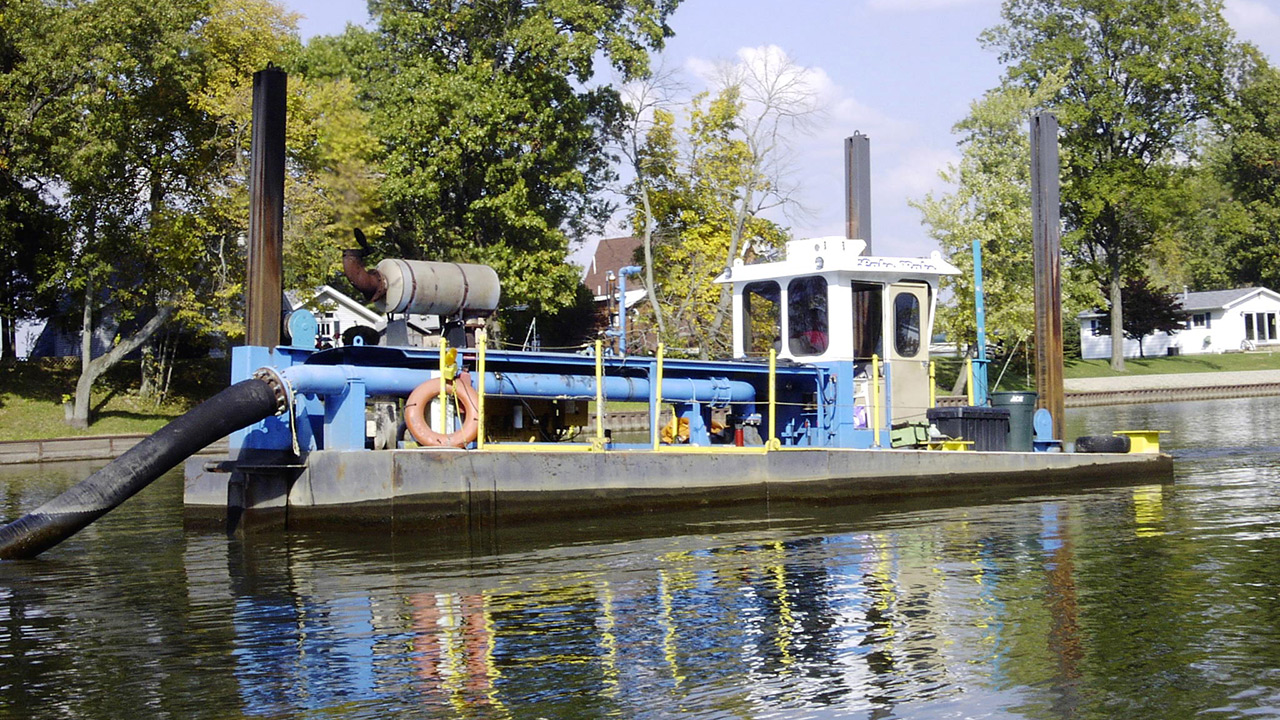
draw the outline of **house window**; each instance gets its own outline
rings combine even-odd
[[[788,296],[789,350],[794,355],[820,355],[826,351],[828,343],[827,282],[825,278],[818,276],[795,278],[788,284]]]
[[[742,295],[743,309],[742,327],[743,351],[748,356],[767,356],[769,351],[779,349],[780,329],[780,287],[775,281],[752,282],[744,287]]]
[[[1110,336],[1110,326],[1108,320],[1100,319],[1094,319],[1090,320],[1090,326],[1091,334],[1096,337],[1101,336]]]
[[[316,314],[317,324],[317,341],[321,346],[338,344],[341,334],[340,322],[335,313],[331,312],[322,312]]]
[[[1243,315],[1245,322],[1245,337],[1247,341],[1266,342],[1273,342],[1277,340],[1277,313],[1247,313]]]
[[[1210,329],[1210,314],[1206,312],[1204,313],[1195,313],[1190,316],[1185,325],[1186,329]]]

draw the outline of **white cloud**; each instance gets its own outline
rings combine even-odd
[[[939,171],[948,164],[957,163],[962,159],[957,153],[924,147],[917,147],[902,154],[900,160],[890,170],[886,179],[886,191],[893,195],[911,199],[921,199],[926,193],[939,191],[945,188],[947,184],[939,177]]]
[[[784,185],[796,184],[799,191],[794,197],[803,207],[791,207],[784,216],[776,212],[770,217],[789,226],[798,238],[844,234],[844,139],[857,131],[872,138],[872,169],[873,225],[882,228],[905,228],[905,232],[887,232],[880,236],[886,250],[904,254],[925,254],[937,246],[918,227],[918,212],[907,206],[908,201],[945,188],[937,173],[944,166],[959,159],[953,150],[931,148],[918,121],[892,114],[859,99],[853,91],[837,83],[823,67],[798,65],[783,49],[773,45],[738,49],[731,64],[691,57],[683,65],[699,87],[713,86],[724,77],[727,64],[760,73],[767,68],[789,67],[797,83],[812,92],[823,112],[807,131],[789,136],[788,164],[793,170],[782,181]],[[928,0],[938,2],[958,0]]]

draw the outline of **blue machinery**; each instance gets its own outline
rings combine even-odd
[[[807,365],[768,362],[672,360],[659,357],[602,357],[557,353],[534,353],[468,349],[457,353],[457,363],[470,371],[477,390],[482,390],[483,433],[491,436],[510,429],[509,410],[538,402],[542,412],[515,412],[539,423],[543,432],[570,429],[555,422],[574,423],[590,438],[585,404],[598,398],[611,402],[647,402],[651,418],[659,417],[659,405],[673,404],[676,416],[688,422],[688,446],[732,446],[735,434],[726,431],[713,437],[712,413],[726,417],[728,430],[756,425],[764,443],[776,437],[775,447],[867,447],[889,444],[887,424],[877,429],[864,418],[884,412],[877,407],[856,407],[840,389],[854,386],[854,372],[868,372],[850,362]],[[388,396],[405,397],[417,386],[439,375],[440,350],[353,345],[319,352],[307,347],[240,347],[233,350],[233,381],[253,376],[261,367],[274,369],[285,388],[291,410],[248,427],[231,435],[232,455],[241,450],[364,450],[368,445],[367,406],[371,399]],[[660,428],[651,422],[650,443],[610,443],[616,449],[657,447]],[[550,443],[484,442],[482,438],[470,447],[546,446]],[[887,381],[881,390],[888,406]],[[567,450],[574,442],[555,443]]]
[[[369,446],[365,407],[374,399],[404,398],[425,382],[465,368],[478,395],[479,430],[471,447],[484,450],[493,442],[508,447],[608,449],[660,448],[662,407],[672,405],[678,419],[668,439],[688,446],[830,448],[889,447],[891,423],[923,420],[932,399],[928,343],[936,301],[937,277],[957,271],[939,258],[873,258],[862,254],[864,242],[839,238],[789,241],[785,260],[755,265],[735,265],[716,281],[732,285],[735,360],[706,361],[665,358],[660,346],[655,358],[621,354],[605,358],[600,341],[592,354],[497,351],[464,348],[455,353],[432,349],[354,345],[315,351],[314,324],[303,311],[288,319],[293,345],[277,347],[246,346],[234,349],[232,381],[242,380],[267,367],[284,394],[287,412],[232,435],[232,454],[241,450],[362,450]],[[499,290],[494,272],[481,266],[384,260],[370,273],[356,260],[347,272],[378,308],[390,312],[402,296],[409,311],[448,314],[496,308]],[[607,412],[610,402],[647,403],[650,437],[646,443],[609,443],[598,412],[593,438],[586,409],[591,400]],[[446,412],[431,411],[439,434],[455,431]],[[637,267],[621,269],[619,290]],[[566,442],[577,435],[588,442]]]

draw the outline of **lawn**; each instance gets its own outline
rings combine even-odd
[[[1272,370],[1280,369],[1280,354],[1267,351],[1256,352],[1174,356],[1170,357],[1164,356],[1142,359],[1125,359],[1125,373],[1117,373],[1111,370],[1109,360],[1067,360],[1064,364],[1064,374],[1066,378],[1084,378],[1138,375],[1241,371]]]
[[[0,441],[100,435],[151,433],[225,386],[229,375],[226,361],[195,360],[178,362],[174,370],[170,400],[158,406],[154,399],[138,397],[139,367],[136,362],[127,362],[112,371],[100,382],[92,403],[94,421],[88,429],[79,430],[66,426],[63,405],[64,394],[73,392],[77,377],[77,366],[45,361],[22,362],[0,368]]]

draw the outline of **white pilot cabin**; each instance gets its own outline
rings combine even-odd
[[[929,404],[929,345],[936,308],[939,278],[960,273],[936,252],[929,258],[876,257],[862,254],[867,246],[862,240],[837,237],[788,240],[784,261],[753,264],[736,263],[716,280],[733,284],[734,357],[746,360],[764,358],[774,349],[780,361],[830,367],[834,376],[854,378],[852,403],[843,389],[838,404],[851,406],[864,415],[871,402],[868,382],[874,355],[883,366],[886,418],[889,422],[924,421]],[[854,427],[867,427],[865,418],[854,420]]]

